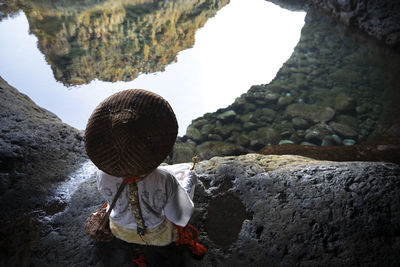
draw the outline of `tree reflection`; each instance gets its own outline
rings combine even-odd
[[[129,81],[134,79],[141,73],[148,73],[165,70],[165,66],[176,60],[177,52],[192,47],[196,30],[203,26],[207,19],[215,15],[217,11],[229,2],[229,0],[198,0],[178,1],[129,0],[107,1],[88,0],[70,1],[43,1],[38,0],[28,1],[8,1],[2,8],[3,16],[15,13],[18,8],[22,8],[28,19],[31,33],[37,36],[39,48],[52,68],[55,78],[67,86],[84,84],[96,79],[113,82],[118,81]]]

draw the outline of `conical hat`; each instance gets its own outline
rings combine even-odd
[[[85,132],[85,146],[88,156],[99,169],[111,175],[119,177],[136,177],[147,173],[153,170],[165,159],[172,149],[175,142],[178,130],[178,124],[174,113],[168,102],[160,96],[156,94],[145,90],[137,89],[131,89],[122,91],[112,95],[99,104],[89,118]]]

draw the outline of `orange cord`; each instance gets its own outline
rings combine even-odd
[[[140,254],[136,257],[132,258],[132,262],[133,262],[139,267],[147,267],[147,265],[145,259],[145,255],[142,253]]]
[[[192,253],[198,256],[202,256],[206,253],[207,249],[204,246],[197,242],[198,238],[198,230],[193,226],[189,224],[188,223],[185,227],[177,226],[176,226],[178,230],[179,234],[179,239],[180,240],[176,241],[176,245],[188,245],[188,246]]]

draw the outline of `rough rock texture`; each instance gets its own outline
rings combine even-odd
[[[0,200],[3,206],[0,211],[1,224],[14,219],[35,208],[51,209],[55,204],[48,199],[50,193],[54,188],[54,184],[66,180],[68,176],[82,161],[85,157],[82,132],[75,129],[63,123],[53,114],[39,107],[25,95],[20,93],[14,88],[9,85],[0,77]]]
[[[201,181],[197,186],[194,200],[196,209],[191,221],[200,231],[200,242],[208,248],[207,254],[201,261],[190,258],[186,253],[182,254],[187,266],[395,266],[400,259],[400,166],[389,163],[344,162],[319,161],[299,156],[281,156],[250,154],[244,156],[218,157],[199,163],[196,168]],[[77,189],[71,196],[66,209],[47,218],[47,222],[42,225],[41,239],[33,251],[31,266],[134,266],[130,261],[134,250],[138,248],[115,239],[109,243],[96,243],[88,239],[84,232],[84,222],[89,213],[102,204],[102,199],[96,189],[94,173],[84,176]]]
[[[304,1],[331,14],[336,19],[347,25],[357,28],[387,45],[395,47],[400,47],[400,2],[391,0],[304,0]]]

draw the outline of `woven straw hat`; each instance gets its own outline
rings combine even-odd
[[[99,169],[111,175],[119,177],[136,177],[148,173],[157,167],[166,157],[170,152],[175,142],[178,130],[178,126],[174,112],[167,101],[157,94],[145,90],[137,89],[131,89],[122,91],[112,95],[99,104],[93,112],[88,121],[85,133],[85,146],[88,156]]]

